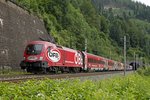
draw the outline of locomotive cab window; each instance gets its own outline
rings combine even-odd
[[[29,45],[28,45],[26,49],[26,53],[32,55],[37,55],[41,53],[43,46],[42,44],[31,44]]]

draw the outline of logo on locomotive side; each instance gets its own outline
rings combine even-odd
[[[82,65],[83,64],[82,61],[83,63],[82,55],[79,53],[77,51],[74,57],[75,63],[76,64]]]
[[[60,58],[60,54],[59,50],[55,49],[51,49],[53,50],[48,51],[48,55],[49,59],[53,62],[58,62],[59,61],[61,57]]]

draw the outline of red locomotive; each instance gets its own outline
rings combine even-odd
[[[112,60],[107,59],[103,57],[95,55],[80,51],[71,49],[48,42],[44,41],[31,41],[27,46],[24,52],[24,59],[21,63],[20,65],[22,69],[26,69],[28,73],[29,72],[33,73],[42,72],[44,73],[49,72],[53,72],[57,73],[58,71],[65,72],[79,72],[83,71],[100,70],[122,70],[123,68],[123,64]]]

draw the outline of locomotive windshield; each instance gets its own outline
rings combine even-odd
[[[37,55],[41,53],[43,46],[42,44],[31,44],[27,46],[26,50],[26,54],[31,55]]]

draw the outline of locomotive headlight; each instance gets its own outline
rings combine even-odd
[[[30,56],[26,59],[34,61],[38,59],[36,56]]]
[[[39,60],[43,60],[43,57],[40,57]]]

